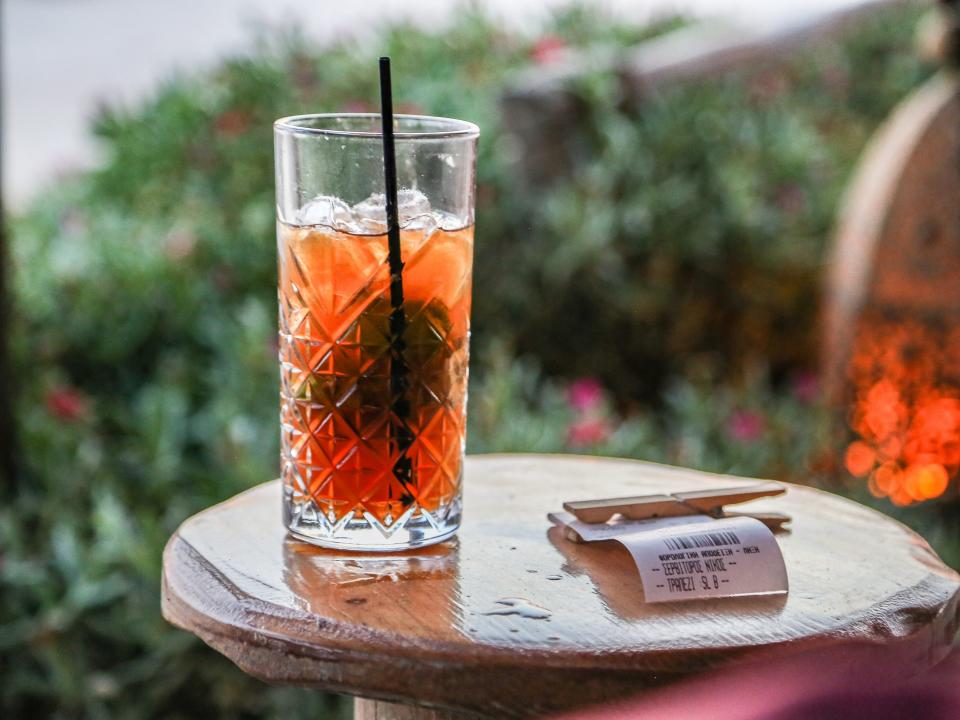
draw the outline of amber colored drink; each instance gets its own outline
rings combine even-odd
[[[380,553],[424,547],[453,537],[461,522],[478,127],[460,119],[393,114],[393,142],[383,132],[380,114],[319,114],[282,117],[274,123],[278,260],[281,467],[283,524],[296,539],[342,551]]]
[[[401,230],[405,326],[402,356],[405,367],[407,418],[396,417],[396,386],[391,381],[391,346],[388,247],[386,234],[362,235],[339,231],[323,225],[297,226],[278,224],[280,329],[282,476],[289,503],[295,512],[320,514],[308,520],[325,524],[333,535],[338,527],[360,519],[388,534],[391,527],[423,515],[433,527],[441,527],[451,513],[458,518],[465,426],[473,235],[473,226],[452,230],[435,227]],[[413,438],[405,452],[412,467],[411,481],[401,483],[393,472],[402,449],[397,439],[397,423],[405,423]]]

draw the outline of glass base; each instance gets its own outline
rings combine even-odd
[[[290,497],[284,497],[283,513],[285,526],[294,537],[317,546],[334,549],[367,552],[395,552],[428,546],[448,539],[455,535],[461,523],[461,504],[459,498],[431,513],[414,507],[387,528],[370,515],[348,516],[332,525],[312,501],[297,503]]]

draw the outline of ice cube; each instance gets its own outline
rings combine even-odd
[[[349,230],[354,223],[354,213],[348,204],[339,198],[323,195],[319,195],[300,208],[296,217],[296,224],[303,226],[323,225],[340,230]]]
[[[433,216],[439,228],[445,231],[455,231],[463,228],[469,223],[465,219],[457,216],[451,213],[440,211],[434,211]]]
[[[398,190],[398,207],[401,225],[415,217],[431,213],[431,206],[428,197],[417,189],[405,189]]]
[[[353,206],[352,215],[354,223],[362,227],[365,232],[379,234],[386,231],[386,219],[385,194],[379,193],[371,196]]]
[[[427,228],[437,224],[428,198],[420,190],[404,188],[398,191],[398,211],[400,227],[405,227]],[[385,195],[381,193],[376,193],[352,207],[354,222],[364,227],[365,232],[374,232],[381,233],[386,231],[386,214]]]

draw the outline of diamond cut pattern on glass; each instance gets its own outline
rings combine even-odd
[[[404,357],[409,371],[406,398],[412,410],[406,422],[415,439],[408,452],[414,470],[414,483],[404,488],[392,474],[397,457],[394,428],[398,421],[391,413],[389,302],[385,238],[361,238],[319,229],[292,229],[280,246],[279,348],[281,375],[281,474],[286,487],[292,526],[310,526],[327,536],[362,519],[386,538],[412,523],[427,524],[438,531],[458,504],[463,449],[469,303],[469,237],[449,239],[441,232],[410,249],[405,275],[407,328]],[[456,250],[459,271],[447,272]]]

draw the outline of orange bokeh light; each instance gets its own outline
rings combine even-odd
[[[886,462],[875,470],[871,478],[878,491],[877,495],[881,497],[889,495],[902,484],[902,471],[899,465],[894,462]]]
[[[929,325],[911,321],[899,322],[874,318],[872,323],[865,321],[858,335],[849,369],[854,395],[849,424],[857,437],[847,446],[844,458],[846,468],[854,477],[866,477],[869,491],[877,497],[889,497],[894,504],[903,505],[939,497],[947,491],[951,480],[960,470],[960,330],[938,331]]]
[[[944,467],[938,464],[930,464],[926,465],[914,465],[909,467],[904,476],[904,488],[913,500],[918,501],[937,497],[945,491],[949,478]]]
[[[859,441],[853,441],[848,447],[845,456],[845,466],[851,474],[857,477],[864,477],[872,470],[876,460],[876,453],[872,447],[865,442]]]

